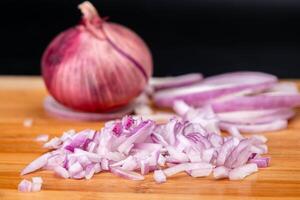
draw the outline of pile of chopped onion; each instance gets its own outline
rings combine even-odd
[[[63,178],[82,179],[91,179],[93,175],[103,171],[108,171],[118,176],[132,180],[143,180],[145,175],[153,171],[154,180],[158,183],[163,183],[170,177],[178,173],[183,172],[193,177],[204,177],[208,176],[212,173],[215,179],[226,178],[233,180],[239,180],[257,171],[257,167],[268,167],[270,158],[261,156],[268,151],[265,137],[255,135],[249,138],[243,137],[237,129],[235,134],[224,136],[220,135],[219,120],[211,108],[207,107],[197,111],[195,116],[189,120],[189,115],[194,111],[190,109],[186,114],[186,118],[174,117],[169,119],[167,123],[160,124],[148,119],[146,120],[140,117],[126,116],[119,120],[111,121],[107,122],[103,128],[99,131],[91,130],[84,130],[77,133],[73,130],[66,131],[61,137],[55,137],[43,145],[51,150],[30,163],[21,173],[21,175],[27,174],[40,169],[44,169],[51,170]]]
[[[190,119],[194,115],[205,106],[211,106],[220,121],[220,128],[228,132],[232,127],[236,127],[239,131],[243,132],[256,133],[268,131],[276,131],[287,127],[287,120],[294,116],[293,108],[300,105],[300,95],[296,84],[289,82],[285,82],[279,83],[277,77],[269,74],[258,72],[234,72],[208,77],[197,82],[182,82],[182,78],[176,79],[174,76],[173,79],[167,78],[155,78],[154,84],[150,81],[150,88],[154,88],[152,94],[155,105],[159,107],[165,107],[174,108],[177,113],[181,116],[185,116],[187,111]],[[164,87],[164,80],[168,82],[168,87]],[[191,107],[195,111],[188,112]],[[182,85],[177,85],[179,79]]]

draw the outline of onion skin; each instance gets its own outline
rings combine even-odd
[[[89,2],[85,2],[79,6],[83,14],[82,23],[59,34],[49,45],[45,51],[42,58],[42,74],[47,88],[49,92],[57,101],[66,106],[74,109],[91,112],[104,111],[108,111],[114,108],[123,106],[127,104],[142,92],[149,78],[152,74],[152,59],[151,54],[148,48],[141,38],[129,29],[121,25],[104,21],[99,16],[93,6]]]

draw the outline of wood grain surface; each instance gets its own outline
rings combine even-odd
[[[144,181],[135,181],[125,180],[108,173],[101,173],[94,176],[92,180],[67,180],[57,177],[51,171],[41,171],[21,177],[20,172],[28,163],[45,151],[40,143],[34,141],[36,136],[43,133],[58,137],[64,131],[72,128],[78,130],[89,128],[99,129],[103,124],[102,122],[79,122],[56,119],[46,114],[42,105],[44,98],[47,94],[42,81],[40,77],[0,77],[0,199],[91,199],[155,199],[159,200],[168,199],[228,199],[232,200],[237,199],[300,199],[300,111],[289,123],[288,130],[264,134],[268,137],[269,153],[271,157],[271,166],[252,175],[241,181],[215,180],[211,177],[203,178],[192,178],[183,173],[170,178],[163,184],[156,184],[152,178],[152,174],[148,175]],[[33,176],[42,176],[44,180],[42,191],[35,193],[21,193],[17,191],[17,185],[22,178],[29,178]],[[23,121],[28,118],[33,119],[32,127],[23,127]]]

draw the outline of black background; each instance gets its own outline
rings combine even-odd
[[[185,73],[197,71],[208,75],[237,70],[256,70],[269,72],[284,78],[288,77],[293,78],[300,78],[300,1],[295,0],[190,0],[95,0],[91,1],[97,8],[101,16],[109,16],[111,21],[120,23],[134,30],[146,41],[152,51],[155,67],[154,74],[159,76]],[[0,74],[40,74],[40,59],[44,49],[55,35],[69,27],[76,25],[80,18],[80,13],[76,5],[83,1],[68,0],[7,0],[0,3],[1,10],[0,53]]]

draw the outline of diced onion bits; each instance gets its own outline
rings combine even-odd
[[[28,128],[32,127],[33,121],[33,119],[29,118],[25,119],[24,118],[23,125],[23,126]]]
[[[132,116],[126,116],[121,119],[107,122],[101,130],[97,131],[88,129],[76,133],[72,130],[66,132],[60,137],[55,137],[43,146],[52,150],[41,156],[28,165],[22,172],[22,175],[30,173],[40,169],[54,170],[55,174],[63,178],[82,179],[90,179],[96,174],[102,171],[109,171],[116,175],[127,179],[139,181],[144,180],[144,175],[154,171],[153,177],[157,183],[162,183],[166,181],[166,177],[170,177],[178,173],[185,172],[194,177],[204,177],[208,176],[213,172],[215,178],[218,179],[228,177],[233,180],[240,179],[256,171],[254,165],[260,167],[266,167],[269,163],[269,159],[262,157],[262,153],[267,153],[267,148],[265,144],[265,138],[257,136],[247,138],[234,134],[225,137],[220,135],[219,124],[217,115],[209,108],[200,110],[193,114],[193,120],[190,121],[186,118],[173,117],[165,123],[157,123],[154,121],[140,117]],[[194,111],[189,108],[187,115]],[[21,190],[27,190],[23,186]]]
[[[19,183],[18,187],[18,191],[23,192],[39,192],[41,189],[43,181],[41,177],[32,177],[32,182],[25,179],[24,179]]]
[[[42,135],[38,135],[35,140],[38,142],[47,142],[49,138],[49,135],[45,134],[40,134]]]

